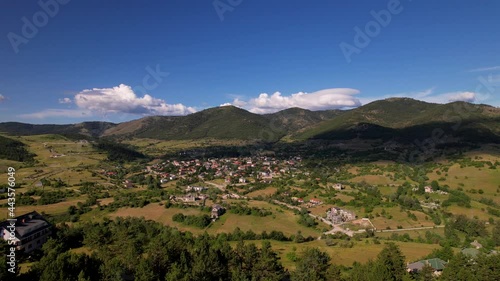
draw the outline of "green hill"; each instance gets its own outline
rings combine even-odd
[[[9,138],[0,135],[0,159],[4,159],[22,162],[29,161],[33,161],[35,154],[31,153],[26,149],[26,145],[20,141]]]
[[[106,130],[117,125],[107,122],[86,122],[74,124],[57,125],[53,124],[44,124],[40,125],[15,122],[5,122],[0,124],[0,132],[6,133],[10,135],[29,135],[52,134],[57,134],[75,138],[96,137],[100,136]]]
[[[264,115],[271,123],[272,128],[276,130],[285,130],[288,132],[296,132],[307,128],[317,124],[322,121],[331,119],[343,113],[343,111],[339,110],[311,111],[306,109],[296,108],[290,108],[275,113],[269,114]]]
[[[185,116],[152,116],[118,124],[103,122],[88,122],[66,125],[35,125],[12,122],[0,123],[0,131],[12,135],[58,134],[76,138],[87,137],[97,138],[101,137],[118,139],[143,138],[167,140],[232,139],[236,140],[274,142],[281,140],[292,141],[303,141],[311,139],[329,140],[372,139],[390,140],[398,142],[408,142],[417,139],[428,138],[437,132],[444,134],[449,139],[483,143],[500,141],[500,109],[486,105],[479,105],[462,102],[456,102],[445,104],[436,104],[419,101],[408,98],[392,98],[373,102],[351,110],[312,111],[298,108],[292,108],[271,114],[258,115],[233,106],[215,107]]]
[[[225,106],[208,109],[185,116],[172,117],[166,116],[160,116],[148,117],[138,120],[122,123],[117,126],[106,131],[104,136],[131,136],[141,138],[168,139],[173,140],[213,138],[220,139],[230,139],[253,140],[261,139],[265,131],[270,130],[270,123],[268,119],[262,115],[254,114],[242,109],[231,106]],[[276,141],[286,134],[286,129],[275,133],[270,141]],[[135,130],[127,130],[132,127]]]
[[[449,137],[454,137],[469,141],[492,142],[500,139],[500,109],[485,105],[478,105],[462,102],[457,102],[445,104],[433,104],[406,98],[393,98],[385,100],[376,101],[361,107],[347,111],[329,120],[321,122],[314,126],[301,132],[291,135],[294,140],[319,139],[327,140],[360,138],[373,139],[391,139],[407,141],[419,138],[426,138],[432,136],[433,132],[441,131]]]

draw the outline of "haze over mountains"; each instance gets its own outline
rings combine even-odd
[[[88,122],[64,125],[35,125],[13,122],[0,123],[0,131],[12,135],[57,134],[92,137],[121,138],[148,138],[164,140],[215,139],[230,139],[274,142],[282,140],[293,141],[301,141],[309,139],[338,140],[355,139],[374,139],[393,140],[403,142],[416,138],[427,137],[437,133],[456,140],[487,142],[498,142],[500,138],[500,109],[487,105],[481,105],[459,102],[444,104],[434,104],[407,98],[391,98],[373,102],[351,110],[337,110],[313,111],[297,108],[291,108],[276,113],[260,115],[232,106],[227,106],[211,108],[185,116],[152,116],[117,124],[105,122]]]

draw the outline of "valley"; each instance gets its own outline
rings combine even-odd
[[[497,142],[471,143],[467,134],[461,140],[435,147],[417,162],[403,161],[398,152],[415,149],[416,145],[393,134],[391,140],[362,134],[350,140],[311,138],[305,141],[292,140],[293,133],[285,137],[286,128],[279,129],[268,127],[269,132],[280,132],[281,141],[253,140],[249,138],[218,138],[216,134],[208,133],[206,138],[199,136],[201,123],[195,123],[184,139],[163,139],[156,127],[156,138],[146,129],[126,137],[105,132],[98,138],[80,132],[69,134],[30,134],[26,131],[4,132],[2,138],[11,139],[32,158],[28,160],[1,159],[0,166],[3,170],[13,166],[16,170],[16,213],[38,212],[57,228],[69,227],[82,230],[92,224],[106,224],[111,221],[136,219],[150,221],[197,236],[208,235],[229,241],[234,248],[239,240],[249,243],[269,240],[286,269],[295,270],[295,255],[313,246],[329,254],[333,263],[348,271],[355,262],[369,262],[390,242],[396,243],[409,262],[431,257],[447,246],[457,253],[470,247],[474,240],[481,245],[480,251],[487,255],[500,249],[496,239],[500,217],[500,146]],[[73,252],[92,252],[92,246],[83,241],[70,247]],[[7,194],[1,193],[0,205],[8,209]],[[26,258],[20,269],[25,273],[33,262]],[[335,121],[345,113],[336,112],[328,117]],[[112,132],[124,132],[125,125],[119,124]],[[323,126],[322,116],[311,126]],[[0,182],[7,182],[8,174],[0,174]],[[253,135],[259,135],[260,128],[249,128]],[[1,212],[0,219],[7,219],[7,213]],[[223,211],[214,213],[215,206],[219,206]]]

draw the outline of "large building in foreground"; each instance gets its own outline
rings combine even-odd
[[[9,241],[12,233],[16,236],[13,240],[18,250],[28,253],[36,249],[41,248],[51,235],[52,225],[44,219],[42,215],[34,211],[17,217],[15,219],[3,221],[0,225],[0,236],[5,240]],[[15,225],[15,231],[12,231]]]

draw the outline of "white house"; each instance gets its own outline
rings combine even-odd
[[[52,225],[45,220],[41,215],[34,211],[20,216],[13,219],[4,221],[5,222],[0,223],[0,236],[5,240],[13,240],[17,249],[18,250],[22,250],[28,253],[36,249],[41,248],[43,244],[47,241],[51,234]]]

